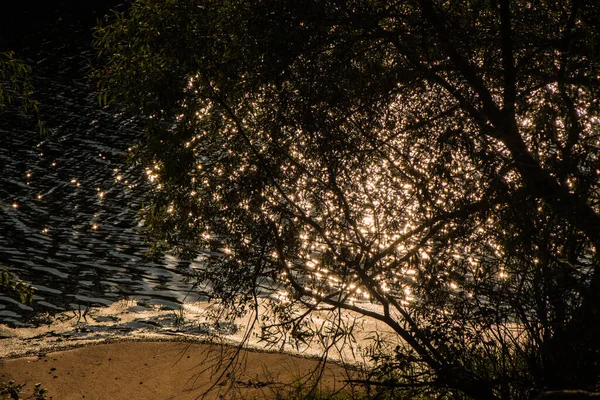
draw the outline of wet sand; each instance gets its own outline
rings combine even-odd
[[[0,381],[12,380],[27,384],[23,393],[29,395],[35,384],[40,383],[48,392],[48,398],[64,400],[77,399],[179,399],[196,399],[205,395],[205,399],[234,398],[274,398],[301,386],[307,390],[312,385],[317,374],[322,373],[318,389],[331,392],[347,387],[348,371],[337,364],[328,364],[323,368],[317,360],[284,354],[243,350],[236,356],[237,347],[214,344],[171,341],[124,341],[113,343],[94,344],[73,349],[39,354],[35,356],[0,360]],[[225,367],[233,359],[233,366],[224,373]]]

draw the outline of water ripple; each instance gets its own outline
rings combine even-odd
[[[56,39],[41,40],[34,38],[29,41],[36,44],[35,86],[50,133],[48,137],[41,137],[32,122],[21,116],[4,113],[0,119],[0,171],[0,266],[8,267],[15,274],[38,289],[32,306],[22,305],[0,288],[0,324],[25,325],[35,314],[93,306],[106,306],[125,296],[146,299],[147,303],[175,309],[185,299],[199,299],[189,293],[191,286],[184,281],[187,273],[193,269],[193,263],[182,264],[171,258],[159,263],[147,262],[144,256],[149,249],[144,239],[143,228],[139,226],[136,216],[148,187],[142,172],[124,164],[124,153],[141,136],[135,122],[99,108],[84,73],[91,55],[85,43],[75,43],[58,48]]]

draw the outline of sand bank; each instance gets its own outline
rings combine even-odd
[[[343,389],[350,374],[347,370],[336,364],[327,364],[322,370],[317,360],[283,354],[243,350],[236,356],[236,347],[204,343],[176,342],[124,341],[89,345],[73,349],[0,361],[0,380],[14,380],[21,383],[27,383],[25,393],[29,393],[36,383],[41,383],[43,388],[47,389],[49,398],[65,400],[76,399],[194,399],[206,394],[206,399],[232,398],[276,398],[278,394],[288,392],[300,386],[305,388],[313,382],[314,374],[323,371],[318,389],[332,391]],[[236,363],[222,376],[224,367],[235,357]]]
[[[35,327],[12,328],[0,325],[0,381],[13,380],[18,383],[27,383],[25,394],[31,393],[35,383],[41,383],[53,399],[196,399],[212,387],[206,398],[275,398],[277,394],[311,382],[311,372],[318,371],[319,362],[314,358],[323,352],[321,347],[313,345],[298,349],[289,344],[277,348],[265,349],[255,335],[248,335],[247,321],[240,320],[233,323],[209,324],[205,314],[208,306],[204,304],[185,305],[183,317],[175,311],[152,308],[138,301],[124,300],[107,307],[59,314],[48,318],[47,322]],[[345,368],[331,362],[323,371],[321,387],[333,392],[342,388],[348,377]],[[353,358],[332,350],[329,355],[331,360],[348,362],[354,365],[365,365],[358,343],[350,348]],[[247,347],[236,359],[235,367],[219,380],[226,364],[235,356],[235,348],[248,336]],[[361,328],[360,333],[367,335],[368,331]]]

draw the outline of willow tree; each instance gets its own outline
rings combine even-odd
[[[238,315],[256,309],[260,299],[270,298],[273,316],[258,318],[265,336],[286,333],[303,339],[311,312],[340,312],[357,313],[387,324],[402,340],[391,354],[379,355],[381,377],[389,387],[440,391],[476,398],[527,398],[544,389],[573,388],[595,390],[600,383],[600,265],[597,253],[600,243],[599,171],[600,5],[597,1],[486,0],[326,1],[268,0],[258,1],[140,0],[96,30],[96,45],[105,62],[96,72],[103,100],[112,101],[141,118],[147,129],[135,152],[155,184],[152,203],[144,210],[145,223],[157,246],[185,258],[203,256],[206,261],[200,277],[212,296],[227,310]]]

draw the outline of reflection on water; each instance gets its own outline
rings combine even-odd
[[[146,261],[144,257],[147,248],[136,219],[136,212],[143,200],[146,183],[142,171],[124,167],[123,154],[140,133],[133,122],[103,111],[99,108],[82,71],[88,63],[90,53],[84,45],[71,43],[63,45],[40,39],[39,62],[35,66],[37,95],[42,104],[50,135],[44,138],[39,135],[34,124],[17,116],[2,114],[0,118],[0,206],[0,266],[8,266],[11,271],[38,289],[32,306],[20,304],[0,290],[0,322],[19,325],[39,312],[62,310],[92,305],[108,305],[125,296],[131,296],[145,300],[147,304],[158,304],[174,309],[182,299],[195,300],[188,292],[192,286],[183,281],[192,266],[172,259],[159,263]]]

